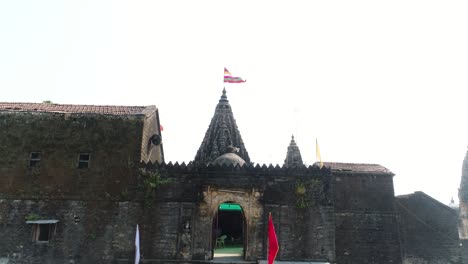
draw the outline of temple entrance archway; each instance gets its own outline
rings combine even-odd
[[[244,242],[245,236],[246,224],[244,212],[240,205],[231,201],[227,201],[220,204],[218,210],[213,219],[212,229],[212,233],[214,236],[212,240],[214,242],[213,249],[213,258],[218,259],[231,259],[236,258],[243,259],[245,254]]]
[[[261,193],[255,189],[229,189],[210,186],[206,186],[203,192],[206,216],[209,217],[205,225],[208,237],[206,237],[207,257],[213,259],[216,247],[216,238],[220,238],[222,232],[226,232],[225,245],[230,243],[240,245],[240,250],[239,259],[250,260],[254,260],[263,254],[263,227],[262,223],[263,209],[263,205],[260,203]],[[237,210],[219,210],[223,203],[226,206],[237,207]]]

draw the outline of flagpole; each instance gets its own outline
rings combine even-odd
[[[271,211],[269,211],[268,215],[267,236],[268,240],[267,253],[267,264],[271,264],[269,262],[270,244],[270,234],[269,227],[270,229],[269,225],[271,217]]]
[[[295,123],[295,133],[296,131],[295,135],[296,139],[300,138],[298,134],[298,126],[299,122],[298,113],[299,112],[298,108],[294,107],[293,110],[294,119]]]
[[[139,264],[140,260],[140,243],[139,228],[138,223],[136,227],[135,242],[135,264]]]

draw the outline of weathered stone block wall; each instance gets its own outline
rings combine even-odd
[[[461,247],[461,253],[462,263],[464,264],[468,264],[468,240],[462,240],[461,243],[462,244]]]
[[[97,195],[102,197],[126,195],[128,184],[134,184],[136,180],[135,169],[140,163],[140,150],[143,122],[140,117],[120,117],[100,115],[84,115],[45,113],[8,113],[2,112],[0,116],[0,168],[0,195],[16,198],[65,199],[95,199]],[[79,153],[91,153],[89,169],[78,169]],[[29,162],[31,152],[41,152],[41,158],[39,166],[31,168]]]
[[[272,212],[272,216],[274,220],[275,228],[280,246],[280,250],[277,259],[284,261],[329,261],[334,262],[335,258],[334,229],[334,211],[332,207],[322,207],[307,209],[299,209],[294,206],[288,205],[271,205],[267,204],[265,209]],[[265,235],[267,226],[265,224]],[[267,236],[263,239],[267,240]]]
[[[392,176],[386,175],[356,174],[336,173],[334,172],[333,178],[334,178],[333,182],[335,186],[334,196],[335,202],[335,208],[336,212],[344,212],[375,213],[375,212],[390,213],[394,213],[394,206],[393,202],[394,198],[393,180]]]
[[[269,211],[271,211],[280,246],[280,250],[277,256],[278,260],[301,261],[329,261],[333,262],[335,260],[334,225],[334,214],[332,192],[330,181],[331,176],[329,170],[318,170],[307,175],[299,174],[294,175],[294,169],[290,170],[291,175],[279,176],[275,175],[267,185],[264,193],[265,209],[265,232],[264,240],[267,241],[267,227],[266,223]]]
[[[14,263],[111,263],[117,259],[132,259],[134,252],[135,225],[140,224],[141,254],[144,259],[183,260],[188,259],[205,260],[211,257],[212,244],[210,243],[214,210],[222,201],[237,201],[243,205],[249,226],[247,234],[249,241],[247,248],[249,260],[266,259],[266,237],[267,209],[273,213],[279,236],[279,243],[285,247],[280,252],[279,259],[294,260],[323,260],[334,261],[334,217],[329,174],[310,170],[297,171],[278,168],[200,167],[190,169],[172,165],[172,169],[156,169],[147,174],[133,167],[134,182],[128,185],[129,191],[120,195],[81,195],[79,200],[71,200],[69,196],[43,195],[36,199],[25,199],[27,192],[14,201],[12,193],[0,203],[0,228],[2,234],[13,234],[7,239],[0,242],[0,257]],[[39,215],[41,219],[59,219],[55,236],[47,243],[32,242],[31,226],[25,223],[25,218],[31,214]],[[207,203],[205,192],[208,187],[217,190],[218,194],[212,193],[212,204]],[[146,181],[155,176],[161,177],[155,189]],[[105,191],[105,181],[95,189],[83,184],[85,190]],[[183,229],[188,221],[189,230]],[[305,186],[305,192],[301,191],[300,186]]]
[[[134,255],[135,224],[139,224],[140,234],[141,255],[143,259],[161,259],[170,260],[181,259],[180,252],[181,247],[180,240],[182,224],[185,219],[192,219],[193,205],[189,203],[165,202],[158,202],[149,206],[145,201],[135,202],[93,201],[74,201],[64,200],[60,201],[6,200],[0,200],[0,229],[2,234],[6,234],[0,241],[0,258],[8,259],[10,264],[54,263],[113,263],[117,259],[132,259]],[[49,242],[37,242],[32,240],[32,233],[33,225],[27,224],[25,218],[35,213],[42,219],[54,219],[59,220],[56,226],[56,231]]]
[[[8,259],[10,264],[57,263],[113,263],[114,258],[130,258],[134,253],[134,246],[135,228],[144,209],[140,203],[103,201],[76,201],[64,200],[60,201],[12,200],[2,200],[0,202],[0,224],[2,236],[0,240],[0,258]],[[55,219],[60,221],[56,224],[56,231],[49,242],[35,242],[32,238],[33,224],[26,224],[25,218],[32,214],[36,214],[42,219]],[[142,222],[141,228],[142,246],[151,241],[151,226]]]
[[[401,263],[398,239],[398,232],[396,229],[397,224],[395,215],[389,214],[337,213],[336,212],[335,217],[336,228],[335,235],[337,263]]]
[[[181,227],[187,219],[192,224],[190,253],[193,259],[206,259],[211,257],[212,241],[212,221],[220,203],[228,201],[239,203],[242,207],[248,224],[248,242],[246,258],[253,260],[266,258],[267,224],[268,212],[272,213],[277,230],[280,246],[278,260],[323,260],[334,261],[334,214],[329,179],[329,172],[321,174],[317,171],[313,172],[288,170],[277,168],[232,168],[225,167],[211,168],[183,169],[178,165],[158,168],[161,174],[171,178],[173,182],[167,185],[158,193],[156,198],[157,202],[180,201],[194,206],[194,210],[185,215],[185,219],[177,218],[174,214],[177,208],[168,209],[166,214],[173,213],[164,222],[171,230],[178,229],[180,234]],[[298,193],[297,186],[305,186],[305,193]],[[182,258],[179,245],[175,258]],[[174,244],[164,246],[168,248],[176,248]],[[167,234],[173,231],[166,230]]]
[[[183,247],[182,242],[183,226],[186,220],[191,225],[190,236],[192,236],[192,231],[194,230],[193,223],[194,203],[172,202],[157,202],[152,210],[154,210],[151,221],[152,233],[151,250],[142,251],[145,257],[151,259],[164,259],[168,260],[183,259],[186,252],[182,252]],[[193,238],[189,238],[190,244],[191,244]],[[192,245],[189,245],[189,249],[191,249]]]
[[[333,178],[334,190],[335,218],[335,242],[337,263],[357,263],[361,264],[366,263],[401,263],[400,248],[396,215],[393,202],[394,198],[392,175],[353,174],[334,172]]]
[[[441,263],[461,263],[460,254],[460,242],[457,229],[458,217],[457,212],[453,209],[439,202],[427,195],[421,192],[417,192],[410,195],[397,196],[396,201],[396,207],[398,211],[403,257],[404,255],[404,262],[409,264],[418,263],[438,264]]]
[[[149,228],[149,234],[153,234],[152,225],[143,223],[146,218],[150,224],[153,217],[144,210],[143,195],[139,172],[143,123],[142,116],[122,116],[82,114],[2,112],[0,116],[0,183],[0,233],[9,235],[0,240],[0,256],[9,259],[10,263],[110,263],[114,258],[122,256],[129,257],[133,252],[133,242],[136,224],[141,222],[144,230]],[[43,219],[59,219],[54,237],[47,243],[32,241],[32,225],[26,225],[25,218],[34,214]],[[80,153],[91,153],[88,169],[78,169],[78,158]],[[29,167],[30,152],[41,152],[40,166]],[[142,232],[142,240],[152,241],[150,236]],[[151,250],[151,241],[147,244]]]

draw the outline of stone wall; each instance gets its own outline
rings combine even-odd
[[[245,258],[249,260],[264,259],[266,255],[267,225],[268,212],[272,213],[280,245],[278,260],[323,260],[334,261],[334,218],[331,191],[329,184],[330,172],[325,170],[321,174],[318,169],[290,170],[282,168],[224,167],[211,167],[191,169],[177,169],[175,165],[168,168],[158,168],[159,172],[177,181],[169,184],[179,186],[171,190],[167,187],[157,195],[156,199],[168,201],[174,199],[185,202],[190,207],[194,206],[193,213],[178,221],[179,227],[187,220],[192,224],[191,236],[192,240],[190,253],[193,259],[207,259],[211,258],[212,242],[212,228],[211,224],[220,204],[228,201],[240,204],[243,209],[247,227],[246,254]],[[304,191],[298,190],[299,186],[304,187]]]
[[[150,221],[143,228],[149,228],[153,216],[148,214],[144,207],[141,178],[139,172],[143,123],[143,116],[122,116],[83,114],[8,112],[0,112],[0,234],[6,234],[0,241],[0,259],[8,259],[9,263],[110,263],[116,257],[128,257],[132,255],[135,226],[141,218]],[[27,219],[58,220],[51,240],[47,242],[35,241],[33,237],[35,224],[26,224]],[[79,153],[90,153],[88,168],[78,168]],[[34,166],[30,166],[31,151],[40,153],[40,161]],[[152,240],[146,235],[142,235],[143,239]]]
[[[165,202],[161,201],[150,205],[144,201],[119,202],[113,201],[89,201],[51,200],[47,201],[27,200],[2,200],[0,202],[0,230],[4,235],[0,241],[0,258],[8,259],[8,264],[59,263],[114,263],[116,259],[132,259],[134,255],[135,224],[139,224],[140,233],[141,255],[143,259],[152,259],[173,260],[180,259],[181,246],[180,241],[182,232],[180,232],[185,219],[192,219],[193,207],[192,203]],[[60,220],[56,225],[56,230],[48,242],[33,240],[33,232],[34,224],[27,224],[26,219],[35,214],[40,220]]]
[[[24,264],[35,263],[112,263],[113,259],[120,257],[129,257],[134,254],[133,249],[135,228],[138,218],[142,213],[142,208],[140,204],[124,202],[88,201],[74,201],[64,200],[60,201],[12,200],[1,199],[0,204],[0,222],[2,237],[0,241],[0,258],[9,259],[9,264],[18,263]],[[34,214],[41,219],[57,219],[56,230],[48,242],[42,242],[33,241],[32,231],[35,225],[26,223],[26,219]],[[142,234],[142,240],[150,241],[143,227]]]
[[[121,195],[125,196],[129,185],[135,184],[136,179],[135,168],[140,164],[140,148],[143,124],[142,117],[120,117],[100,115],[82,115],[51,113],[29,113],[17,112],[13,113],[1,112],[0,120],[0,197],[20,198],[27,199],[94,199],[111,196],[117,198]],[[89,168],[83,169],[78,168],[79,153],[90,153]],[[40,152],[40,162],[34,166],[30,166],[30,158],[31,152]]]
[[[460,254],[460,242],[457,229],[458,215],[455,210],[439,202],[427,195],[421,192],[415,192],[414,194],[398,196],[396,202],[399,218],[400,233],[404,263],[409,264],[423,263],[432,264],[461,263]]]
[[[265,209],[272,212],[275,228],[278,238],[280,249],[277,259],[285,261],[335,261],[335,248],[334,239],[335,235],[334,226],[335,221],[332,207],[325,207],[300,209],[290,205],[271,205],[267,204]],[[263,240],[267,240],[266,235]]]
[[[464,264],[468,264],[468,240],[462,240],[461,242],[462,246],[461,247],[461,251],[462,263]]]
[[[0,242],[0,257],[19,264],[40,263],[112,263],[117,260],[128,260],[133,258],[135,227],[139,223],[140,229],[142,258],[151,261],[197,260],[202,261],[211,259],[213,251],[213,220],[220,203],[229,201],[238,203],[242,206],[246,222],[245,241],[245,260],[266,259],[267,223],[268,212],[272,213],[281,249],[277,260],[313,260],[334,261],[334,215],[330,184],[330,172],[326,170],[311,169],[293,170],[278,168],[228,167],[224,166],[204,167],[194,167],[163,164],[143,167],[136,175],[136,181],[128,193],[116,199],[111,195],[91,199],[83,195],[80,200],[53,197],[41,199],[2,199],[0,203],[0,230],[2,234],[12,234]],[[33,216],[39,220],[58,220],[55,232],[48,242],[36,241],[33,237],[34,224],[25,223]],[[101,188],[106,189],[105,182]]]
[[[333,172],[334,193],[335,205],[335,242],[337,263],[376,263],[401,263],[399,239],[398,234],[397,218],[394,207],[394,195],[392,175],[379,175],[339,172]]]

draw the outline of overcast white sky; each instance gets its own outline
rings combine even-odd
[[[207,129],[223,87],[223,67],[227,67],[233,75],[247,79],[246,84],[226,84],[227,93],[246,147],[253,162],[283,164],[291,134],[295,135],[305,161],[311,165],[315,160],[315,138],[319,139],[323,161],[382,164],[396,174],[394,179],[396,195],[422,191],[447,204],[452,196],[457,200],[462,162],[468,146],[468,14],[468,1],[203,1],[56,1],[0,1],[0,101],[15,102],[39,102],[51,99],[54,103],[132,105],[157,105],[164,128],[163,139],[167,161],[189,161],[193,159]]]

